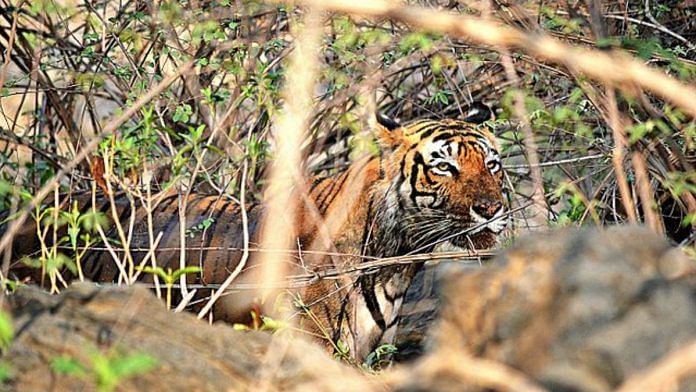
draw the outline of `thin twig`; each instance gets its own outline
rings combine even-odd
[[[651,185],[649,175],[644,156],[641,151],[634,151],[631,156],[633,167],[635,174],[636,184],[641,203],[641,208],[647,224],[652,230],[659,234],[664,234],[664,229],[661,219],[656,210],[657,206],[654,197],[654,191]]]
[[[582,157],[563,159],[559,160],[542,162],[535,165],[540,167],[549,167],[576,163],[585,161],[590,160],[595,160],[605,158],[607,157],[607,154],[595,154],[593,155],[589,155]],[[534,165],[527,163],[529,164],[511,165],[503,165],[503,169],[509,170],[520,169],[527,169]]]
[[[12,51],[14,50],[14,46],[17,30],[17,24],[19,13],[19,11],[23,6],[26,0],[21,0],[18,5],[15,6],[12,16],[12,22],[8,41],[7,45],[5,49],[5,60],[0,71],[0,94],[2,92],[7,72],[12,56]]]
[[[513,108],[515,114],[519,121],[524,136],[523,143],[525,154],[530,167],[530,175],[532,183],[532,199],[534,203],[532,207],[536,212],[532,218],[537,226],[536,228],[543,228],[547,227],[548,221],[547,217],[549,208],[544,195],[543,179],[538,152],[538,148],[536,143],[525,104],[524,94],[519,89],[513,92],[514,99]],[[502,56],[501,60],[505,68],[508,79],[516,86],[520,86],[520,81],[514,68],[511,57],[506,48],[501,49]]]
[[[198,320],[206,316],[220,297],[232,283],[242,271],[246,265],[249,255],[249,250],[248,248],[250,239],[249,236],[247,211],[245,205],[245,198],[246,178],[248,167],[247,161],[245,161],[242,176],[242,180],[240,186],[240,210],[242,219],[243,231],[244,250],[239,262],[238,263],[235,268],[220,286],[218,290],[214,293],[210,299],[200,311],[197,315]]]
[[[650,8],[650,0],[645,0],[644,4],[645,8],[645,13],[649,20],[654,23],[654,27],[660,31],[665,33],[677,39],[683,43],[688,47],[690,51],[696,50],[696,46],[691,41],[680,35],[675,33],[664,26],[659,22],[657,20],[652,14]]]
[[[624,162],[624,150],[626,147],[626,140],[624,128],[620,118],[616,102],[615,92],[613,88],[609,87],[606,92],[609,123],[612,129],[614,142],[614,146],[612,154],[612,161],[622,203],[626,214],[630,223],[637,223],[637,216],[625,172],[623,166]]]
[[[289,275],[279,281],[254,283],[233,283],[226,286],[222,291],[250,290],[271,289],[293,289],[310,286],[320,280],[335,280],[344,277],[352,277],[375,273],[382,269],[402,265],[410,265],[415,263],[430,262],[435,264],[445,261],[450,261],[465,264],[480,265],[481,260],[490,260],[495,256],[494,252],[483,250],[468,252],[458,252],[424,253],[415,255],[383,258],[377,260],[364,262],[343,268],[321,267],[310,273]],[[197,289],[220,290],[224,284],[207,283],[209,284],[187,284],[188,288]],[[154,284],[144,283],[137,283],[146,287],[154,288]],[[99,286],[110,286],[110,283],[100,283]],[[179,284],[173,284],[173,288],[179,288]]]
[[[171,75],[165,78],[120,115],[110,121],[100,134],[96,136],[86,145],[82,149],[75,157],[58,171],[36,194],[28,205],[24,207],[21,214],[12,222],[0,241],[0,253],[3,253],[12,241],[14,237],[24,223],[30,212],[43,201],[52,190],[59,185],[60,180],[93,152],[96,150],[103,139],[117,131],[122,124],[132,119],[142,107],[165,90],[172,83],[183,74],[190,71],[194,63],[193,61],[187,61]]]
[[[518,48],[536,57],[574,69],[593,79],[618,86],[626,84],[639,86],[662,97],[687,111],[692,117],[696,117],[696,88],[682,83],[658,70],[650,68],[634,58],[618,53],[609,54],[603,51],[572,47],[539,32],[527,33],[493,21],[485,21],[479,18],[451,14],[421,7],[407,6],[382,0],[354,0],[350,1],[334,0],[289,0],[282,3],[318,6],[330,11],[381,18],[389,18],[403,22],[420,29],[448,34],[473,43],[511,49]]]

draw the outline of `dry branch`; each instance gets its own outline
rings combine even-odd
[[[424,30],[447,34],[473,43],[497,47],[522,50],[533,56],[577,71],[606,84],[620,86],[639,86],[661,97],[682,108],[693,117],[696,117],[696,88],[682,83],[658,70],[652,69],[639,61],[624,54],[574,47],[570,46],[539,32],[529,33],[498,23],[467,16],[452,14],[420,7],[404,6],[398,3],[376,0],[355,0],[351,1],[333,0],[284,1],[289,4],[316,6],[333,11],[369,17],[388,18],[399,21]]]
[[[261,227],[261,248],[291,248],[296,238],[295,225],[298,203],[292,190],[303,184],[301,165],[301,145],[312,114],[312,95],[318,72],[318,57],[320,41],[322,36],[320,14],[312,10],[304,18],[305,25],[297,35],[295,48],[291,56],[287,71],[287,80],[283,96],[285,101],[284,111],[274,125],[274,141],[276,145],[276,152],[271,168],[265,198],[273,202],[266,203],[268,210]],[[265,253],[261,258],[262,279],[267,282],[273,282],[283,278],[287,273],[282,254]],[[262,297],[269,298],[268,293],[264,292]],[[269,306],[268,315],[272,311]]]

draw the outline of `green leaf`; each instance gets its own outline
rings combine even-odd
[[[51,367],[54,372],[61,374],[82,377],[86,376],[87,372],[84,366],[80,362],[75,359],[71,357],[66,355],[62,355],[62,356],[54,358],[51,363]]]
[[[431,48],[433,44],[433,37],[425,33],[417,32],[407,34],[400,42],[399,46],[402,52],[406,53],[410,51],[416,49],[427,50]]]
[[[284,329],[288,325],[286,321],[280,320],[276,320],[272,318],[266,316],[262,316],[263,325],[262,326],[262,330],[277,331]]]
[[[3,383],[12,378],[13,372],[12,368],[10,364],[4,362],[0,362],[0,383]]]
[[[98,353],[92,356],[92,369],[96,377],[98,391],[110,391],[115,388],[119,381],[117,376],[112,368],[108,357],[100,353]]]
[[[211,145],[206,146],[206,149],[211,151],[216,154],[221,156],[225,156],[225,152],[219,148],[211,144]]]
[[[201,271],[203,270],[199,267],[194,266],[191,266],[180,269],[176,271],[172,274],[172,280],[175,281],[181,277],[183,275],[202,272]]]
[[[41,268],[42,264],[40,259],[38,258],[32,258],[27,256],[20,258],[20,262],[25,265],[29,267],[36,268]]]
[[[633,144],[642,139],[646,135],[652,131],[655,125],[655,123],[650,120],[644,123],[639,123],[627,129],[629,136],[629,143]]]
[[[144,353],[135,353],[121,358],[116,358],[111,361],[111,367],[114,374],[117,378],[126,378],[134,375],[146,373],[156,366],[158,362],[154,357]]]
[[[100,211],[93,209],[91,209],[83,213],[82,213],[78,221],[81,227],[90,232],[95,232],[98,226],[100,226],[104,229],[108,228],[110,224],[110,220],[105,214]]]
[[[175,111],[175,113],[172,119],[172,120],[176,122],[180,122],[184,123],[188,122],[192,113],[192,108],[191,106],[187,104],[183,104],[183,105],[177,107]]]
[[[137,266],[136,269],[137,270],[147,273],[151,274],[155,274],[161,278],[166,281],[169,277],[169,276],[162,267],[154,267],[154,268],[149,266],[141,267]]]
[[[0,348],[7,349],[12,341],[14,337],[14,328],[10,317],[5,311],[0,311]]]

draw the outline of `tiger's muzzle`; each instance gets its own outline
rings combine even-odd
[[[495,234],[497,234],[504,230],[507,225],[508,218],[507,213],[502,202],[496,201],[481,203],[471,207],[469,213],[471,217],[473,225],[472,226],[473,230],[468,234],[474,234],[486,230],[488,230]]]

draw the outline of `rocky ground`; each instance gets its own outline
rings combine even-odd
[[[35,288],[23,288],[9,298],[6,305],[14,320],[15,338],[2,359],[11,367],[11,377],[2,387],[6,390],[91,390],[100,379],[88,370],[97,353],[144,352],[157,361],[150,371],[120,380],[118,390],[349,390],[372,391],[552,390],[556,391],[661,390],[696,390],[696,353],[696,297],[695,264],[663,240],[643,228],[627,227],[585,231],[565,230],[521,238],[489,266],[477,269],[448,267],[442,285],[428,283],[430,292],[440,292],[440,313],[421,312],[425,318],[412,320],[431,336],[422,357],[373,375],[342,363],[300,337],[282,333],[242,332],[225,325],[209,325],[188,314],[172,314],[145,288],[100,288],[90,284],[76,284],[58,296],[50,296]],[[85,365],[81,375],[56,369],[56,358],[70,358]]]

